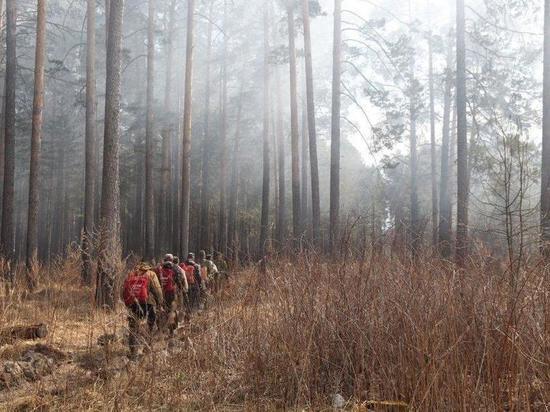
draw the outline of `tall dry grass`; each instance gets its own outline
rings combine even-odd
[[[510,286],[509,277],[492,262],[475,261],[465,273],[455,272],[451,265],[431,260],[419,261],[415,268],[396,260],[378,257],[363,265],[353,262],[323,262],[305,257],[300,263],[274,265],[264,281],[264,293],[255,293],[258,273],[245,274],[233,296],[235,305],[219,309],[212,324],[208,324],[195,340],[196,354],[183,356],[179,362],[195,375],[194,381],[205,383],[187,389],[200,391],[213,404],[239,404],[249,400],[256,402],[269,401],[280,407],[291,407],[329,405],[332,394],[339,393],[353,402],[390,400],[406,402],[414,410],[550,410],[550,279],[547,268],[536,266],[522,271],[514,287]]]
[[[92,375],[76,368],[71,379],[79,384],[64,391],[62,395],[42,394],[41,403],[59,410],[116,409],[120,410],[177,409],[286,408],[309,407],[316,410],[330,407],[332,395],[338,393],[355,405],[368,401],[402,401],[412,410],[550,410],[550,269],[537,263],[521,271],[513,284],[502,267],[485,259],[475,257],[465,272],[457,272],[450,264],[427,258],[413,265],[397,259],[375,256],[362,262],[348,261],[339,263],[307,255],[294,262],[274,262],[265,275],[252,268],[235,274],[230,284],[208,312],[195,316],[179,338],[185,350],[172,356],[161,341],[140,363],[128,365],[124,371],[110,376]],[[83,351],[94,352],[93,337],[113,324],[124,327],[123,311],[113,315],[94,315],[90,299],[76,298],[66,293],[49,305],[54,313],[70,304],[76,306],[66,312],[67,320],[89,337]],[[67,284],[64,276],[60,276],[50,285],[61,289]],[[111,356],[121,356],[125,349],[121,346]],[[89,317],[89,321],[76,322],[74,317]],[[375,410],[376,403],[368,403]]]

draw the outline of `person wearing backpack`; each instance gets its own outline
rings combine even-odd
[[[166,254],[161,265],[157,270],[157,274],[163,291],[165,315],[161,323],[168,326],[169,332],[171,336],[178,325],[177,297],[184,287],[183,277],[179,268],[176,269],[177,265],[174,265],[174,257],[170,254]]]
[[[129,339],[130,359],[136,359],[138,349],[139,331],[141,322],[146,319],[149,331],[149,338],[152,333],[157,319],[157,312],[163,311],[163,296],[161,286],[157,277],[151,266],[141,261],[128,275],[124,283],[122,296],[129,313],[128,318]]]
[[[189,253],[187,259],[180,266],[183,270],[185,274],[188,284],[189,288],[188,297],[188,314],[194,311],[199,309],[200,299],[200,293],[202,286],[202,281],[200,273],[200,266],[194,261],[195,257],[193,253]]]

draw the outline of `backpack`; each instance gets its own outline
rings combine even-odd
[[[159,271],[159,279],[164,293],[171,293],[175,292],[176,287],[175,280],[175,272],[173,269],[166,267],[162,267]]]
[[[184,262],[181,266],[181,267],[184,271],[188,284],[189,285],[194,285],[195,283],[195,275],[194,277],[195,267],[192,265],[188,265]]]
[[[130,306],[136,303],[141,304],[147,303],[149,291],[149,277],[145,274],[139,274],[133,271],[127,278],[124,283],[124,287],[123,294],[124,302],[126,306]]]

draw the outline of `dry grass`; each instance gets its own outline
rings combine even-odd
[[[550,279],[548,269],[536,265],[521,272],[512,288],[508,276],[498,266],[478,258],[465,273],[456,273],[450,265],[429,260],[419,262],[415,269],[399,260],[379,257],[363,262],[347,262],[342,265],[305,257],[297,263],[277,263],[263,276],[251,268],[238,274],[212,309],[195,317],[178,338],[186,351],[171,356],[162,340],[140,363],[125,365],[122,343],[106,349],[95,345],[97,336],[124,328],[124,309],[112,315],[92,310],[92,290],[79,288],[77,260],[73,259],[42,272],[41,284],[44,291],[24,298],[17,294],[2,299],[1,323],[45,322],[52,326],[47,343],[68,353],[72,360],[44,382],[0,393],[0,408],[14,408],[17,396],[25,395],[19,406],[60,410],[126,410],[249,409],[330,408],[332,395],[338,393],[350,400],[349,408],[378,409],[388,408],[368,401],[402,401],[415,410],[550,410]],[[0,358],[12,357],[20,346],[0,348]]]

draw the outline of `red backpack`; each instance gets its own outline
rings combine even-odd
[[[125,281],[124,285],[123,296],[126,306],[130,306],[136,303],[141,304],[146,304],[148,299],[149,289],[149,277],[145,274],[139,274],[134,272],[129,275]]]
[[[194,277],[195,267],[192,265],[188,265],[184,262],[181,266],[181,267],[184,271],[188,284],[191,285],[195,284],[195,275]]]
[[[166,267],[162,267],[159,271],[159,279],[164,293],[171,293],[175,292],[176,288],[175,279],[175,272],[173,269]]]

